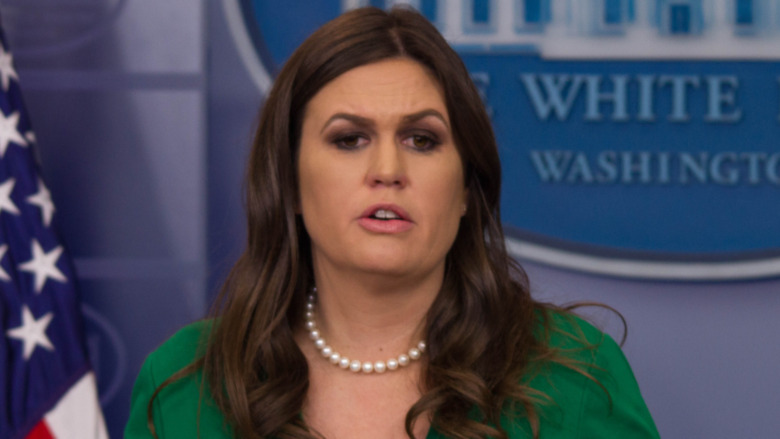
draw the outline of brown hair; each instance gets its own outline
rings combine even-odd
[[[390,12],[368,7],[347,12],[318,29],[295,51],[278,76],[261,113],[248,166],[246,185],[248,236],[247,248],[234,266],[215,305],[215,321],[204,357],[168,379],[155,394],[172,381],[201,368],[215,401],[241,438],[310,438],[315,436],[300,416],[308,387],[308,365],[292,334],[300,324],[305,295],[313,286],[309,238],[297,211],[296,155],[305,106],[322,87],[351,68],[394,57],[408,57],[427,67],[443,88],[455,141],[465,168],[465,183],[468,189],[468,209],[446,261],[445,277],[441,290],[428,312],[426,322],[428,357],[421,384],[425,394],[408,411],[405,429],[411,438],[414,421],[425,413],[435,413],[432,422],[441,433],[451,438],[506,437],[498,422],[507,402],[520,405],[536,437],[539,419],[534,405],[544,397],[523,385],[522,379],[531,358],[545,358],[579,369],[557,356],[538,334],[540,325],[545,329],[549,307],[531,299],[526,273],[507,255],[499,211],[501,171],[496,143],[488,115],[461,59],[424,17],[409,9],[395,8]],[[476,421],[469,416],[475,407],[480,415]],[[149,421],[152,432],[151,406],[149,402]]]

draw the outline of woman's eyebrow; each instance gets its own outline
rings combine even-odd
[[[349,121],[361,127],[372,128],[374,127],[374,123],[371,119],[347,113],[336,113],[327,120],[319,133],[322,134],[329,125],[335,121],[341,119]],[[426,109],[403,117],[403,123],[413,123],[428,117],[434,117],[440,120],[449,131],[450,128],[444,116],[439,111],[432,109]]]
[[[370,119],[363,117],[351,114],[345,113],[336,113],[329,118],[325,123],[321,129],[320,134],[322,134],[329,125],[336,120],[343,119],[351,122],[359,126],[363,127],[370,128],[374,126],[374,122]]]
[[[448,130],[450,129],[449,125],[446,120],[444,116],[438,111],[433,109],[427,109],[419,112],[408,115],[403,118],[404,123],[411,123],[416,122],[430,116],[437,118],[443,123]]]

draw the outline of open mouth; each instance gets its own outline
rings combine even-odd
[[[370,232],[380,234],[393,234],[405,232],[413,228],[415,224],[403,208],[394,204],[379,204],[366,209],[361,216],[359,220],[360,225]]]
[[[370,218],[385,221],[394,220],[402,220],[403,218],[399,215],[392,211],[387,209],[379,209],[368,217]]]

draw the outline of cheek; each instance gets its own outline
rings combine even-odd
[[[332,194],[321,189],[327,186],[327,182],[328,176],[323,174],[319,168],[303,165],[300,170],[299,185],[300,187],[299,192],[301,211],[305,220],[309,217],[318,213],[322,208],[321,206],[328,206],[327,198]]]
[[[461,172],[457,171],[450,171],[446,173],[439,173],[438,177],[428,182],[430,190],[426,198],[429,205],[434,209],[434,213],[437,218],[435,222],[443,225],[442,229],[446,229],[448,234],[456,232],[463,212],[463,206],[465,202],[465,193],[463,177]]]
[[[347,190],[351,176],[346,170],[322,157],[318,157],[314,154],[310,154],[301,157],[299,164],[299,202],[300,212],[303,216],[308,229],[313,219],[317,218],[317,223],[330,222],[336,219],[343,210],[344,204],[349,199]]]
[[[320,245],[324,236],[328,236],[323,232],[328,229],[330,224],[329,213],[326,207],[331,203],[328,198],[332,193],[321,189],[327,185],[322,181],[327,180],[327,175],[321,175],[321,169],[313,168],[302,162],[299,168],[299,207],[304,226],[314,245]]]

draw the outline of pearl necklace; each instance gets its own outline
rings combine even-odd
[[[334,351],[321,336],[314,319],[315,303],[315,297],[313,294],[308,296],[306,306],[305,321],[305,325],[310,337],[314,342],[316,348],[320,351],[321,355],[329,360],[334,365],[336,365],[342,369],[349,370],[353,372],[362,372],[368,374],[374,372],[382,374],[386,371],[393,371],[408,365],[414,360],[418,360],[426,348],[426,343],[423,341],[418,342],[416,347],[411,348],[408,352],[384,361],[369,362],[371,361],[362,362],[358,360],[351,360]]]

